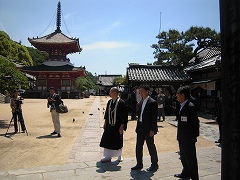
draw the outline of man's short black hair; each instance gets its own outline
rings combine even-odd
[[[185,98],[186,99],[190,99],[190,90],[189,86],[183,86],[179,88],[178,87],[177,93],[184,94]]]
[[[140,84],[139,88],[142,88],[148,91],[150,90],[150,89],[149,85],[145,84],[141,85]]]

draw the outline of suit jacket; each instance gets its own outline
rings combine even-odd
[[[60,96],[58,94],[54,93],[54,94],[49,96],[49,98],[53,100],[54,101],[48,101],[47,105],[48,109],[50,107],[54,109],[59,106],[59,105],[63,103],[63,101],[62,101]]]
[[[199,121],[197,112],[195,107],[193,103],[188,100],[181,110],[180,113],[178,109],[177,116],[178,123],[177,130],[177,140],[180,142],[184,143],[193,142],[197,142],[197,136],[199,136]]]
[[[158,131],[157,120],[158,110],[158,106],[156,101],[150,97],[149,98],[145,106],[142,116],[142,123],[139,122],[139,119],[138,120],[136,129],[136,133],[138,133],[140,131],[147,135],[148,135],[150,131],[154,131],[155,133],[155,135]],[[140,118],[141,110],[141,108],[137,117]],[[140,107],[142,107],[142,105],[143,101],[140,102]]]

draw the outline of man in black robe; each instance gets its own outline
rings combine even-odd
[[[119,96],[119,92],[117,87],[114,87],[110,89],[110,97],[113,98],[108,101],[104,118],[105,119],[104,126],[104,130],[100,144],[101,145],[99,146],[104,148],[104,156],[105,156],[101,161],[102,163],[109,162],[110,162],[112,157],[118,157],[118,161],[122,161],[123,160],[122,156],[123,138],[123,131],[126,131],[127,127],[128,118],[127,111],[125,104],[125,103]]]

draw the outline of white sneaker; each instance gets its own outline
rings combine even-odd
[[[123,157],[120,155],[117,160],[117,161],[122,162],[123,161]]]
[[[102,159],[101,160],[102,163],[111,162],[111,158],[109,157],[105,157]]]

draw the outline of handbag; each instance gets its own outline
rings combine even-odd
[[[56,112],[59,113],[67,113],[68,111],[68,110],[67,106],[62,103],[61,105],[60,103],[60,105],[56,107]]]

